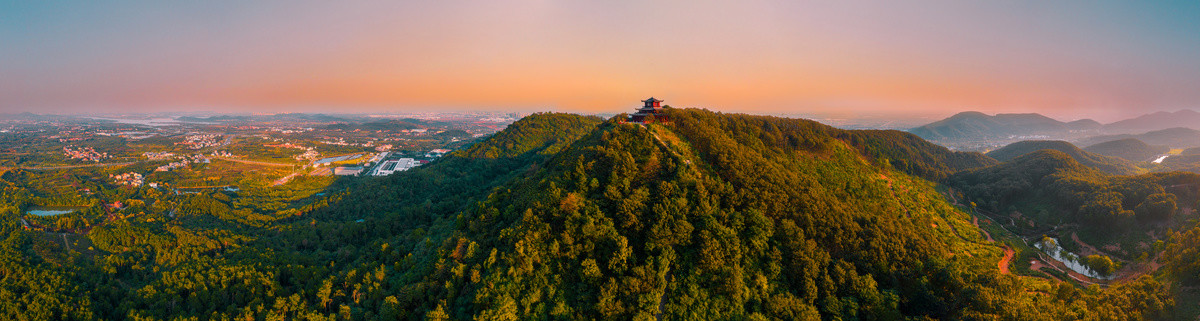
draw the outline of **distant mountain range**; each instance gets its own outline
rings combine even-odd
[[[1088,146],[1116,140],[1132,138],[1139,140],[1147,144],[1156,145],[1164,145],[1173,148],[1187,148],[1200,146],[1200,130],[1178,127],[1147,132],[1140,134],[1130,134],[1108,135],[1090,137],[1078,140],[1078,145]]]
[[[1200,128],[1200,113],[1192,110],[1181,110],[1174,112],[1158,112],[1112,123],[1104,126],[1105,131],[1112,133],[1139,133],[1177,127],[1186,128]]]
[[[909,130],[911,133],[928,140],[938,141],[957,140],[978,140],[983,139],[1006,138],[1014,136],[1049,135],[1073,131],[1096,130],[1104,126],[1097,122],[1089,119],[1067,122],[1063,122],[1035,113],[1013,114],[997,114],[993,116],[974,111],[960,113],[945,119]]]
[[[1189,110],[1181,110],[1174,112],[1158,112],[1107,124],[1102,124],[1091,119],[1063,122],[1036,113],[1018,114],[1003,114],[989,115],[978,112],[962,112],[951,117],[909,130],[910,132],[928,140],[940,142],[958,142],[969,141],[1036,138],[1040,136],[1057,139],[1067,139],[1090,136],[1111,135],[1103,138],[1087,139],[1085,145],[1132,137],[1116,135],[1143,133],[1174,128],[1200,128],[1200,112]],[[1166,144],[1143,139],[1146,143],[1176,146],[1176,144]]]
[[[403,119],[398,119],[358,123],[340,122],[326,126],[326,128],[331,129],[354,130],[354,129],[369,130],[394,130],[417,129],[429,128],[429,127],[446,125],[445,123],[422,120],[418,119],[407,118]]]

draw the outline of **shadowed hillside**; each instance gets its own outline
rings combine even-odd
[[[1128,175],[1138,173],[1138,169],[1123,159],[1095,154],[1082,150],[1068,142],[1062,141],[1020,141],[989,152],[986,155],[1002,162],[1010,160],[1041,150],[1055,150],[1066,154],[1081,164],[1107,173],[1119,175]]]
[[[925,139],[939,141],[957,141],[1004,138],[1016,136],[1047,134],[1061,134],[1072,131],[1096,130],[1102,126],[1093,120],[1081,120],[1065,123],[1037,114],[999,114],[992,116],[977,112],[962,112],[951,117],[919,127],[911,129],[910,132]]]
[[[1101,155],[1121,158],[1133,162],[1142,162],[1154,160],[1155,157],[1165,154],[1170,151],[1170,147],[1162,145],[1150,145],[1133,138],[1126,138],[1092,145],[1084,148],[1085,151]]]

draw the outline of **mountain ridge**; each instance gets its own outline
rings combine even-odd
[[[1035,141],[1031,140],[1013,143],[987,153],[986,155],[1002,162],[1006,162],[1037,151],[1046,150],[1053,150],[1061,152],[1084,165],[1108,173],[1116,175],[1129,175],[1139,173],[1138,169],[1123,159],[1096,154],[1084,150],[1066,141]]]
[[[1070,122],[1063,122],[1035,113],[1003,113],[992,115],[974,111],[968,111],[959,113],[945,119],[911,129],[908,131],[924,139],[937,141],[952,140],[974,140],[1004,138],[1015,136],[1062,133],[1066,131],[1093,130],[1099,128],[1099,123],[1089,119],[1078,120]]]

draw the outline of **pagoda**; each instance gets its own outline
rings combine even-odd
[[[629,121],[635,123],[642,123],[642,124],[658,122],[666,122],[669,120],[661,105],[662,100],[661,100],[652,97],[641,101],[644,103],[643,107],[637,109],[637,112],[631,115]]]

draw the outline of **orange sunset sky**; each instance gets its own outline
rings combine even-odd
[[[0,3],[0,112],[144,112],[200,110],[222,112],[397,112],[443,110],[625,112],[652,94],[672,105],[751,113],[915,113],[948,115],[965,109],[989,112],[1038,112],[1065,119],[1094,118],[1104,121],[1148,112],[1200,107],[1200,3],[1089,1],[1002,1],[991,3],[956,1],[743,1],[723,3],[684,1],[388,1],[347,3],[326,1],[81,2],[73,3],[25,1]]]

